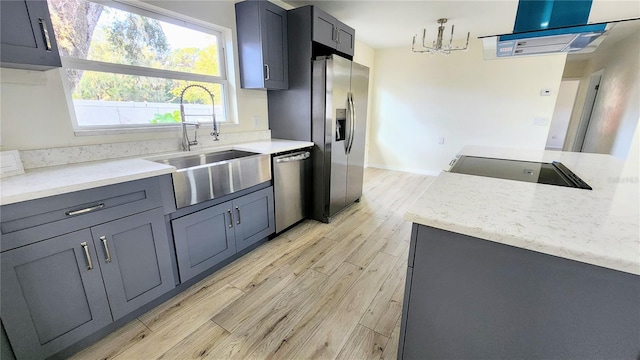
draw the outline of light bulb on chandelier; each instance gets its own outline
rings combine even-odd
[[[464,47],[454,47],[452,46],[454,30],[454,25],[451,26],[451,36],[449,41],[447,45],[443,45],[443,37],[445,26],[443,25],[447,22],[447,18],[442,18],[437,20],[438,25],[439,23],[437,38],[433,42],[431,47],[426,46],[426,29],[427,28],[423,29],[422,46],[421,48],[416,49],[416,39],[417,35],[413,35],[412,51],[418,53],[429,53],[434,54],[439,53],[447,55],[454,51],[465,51],[468,49],[470,34],[470,32],[467,33],[466,43]]]

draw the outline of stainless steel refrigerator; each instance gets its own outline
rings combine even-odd
[[[311,111],[312,125],[312,140],[315,144],[313,155],[313,197],[311,214],[314,219],[330,223],[332,217],[354,202],[358,201],[362,195],[365,147],[368,88],[369,68],[353,62],[337,55],[314,60],[312,70],[312,107]]]

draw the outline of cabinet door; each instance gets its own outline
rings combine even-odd
[[[343,53],[353,56],[354,52],[355,34],[355,30],[345,25],[346,24],[339,23],[337,33],[337,41],[336,50]]]
[[[146,304],[175,287],[164,218],[162,209],[158,208],[93,227],[91,231],[98,256],[97,262],[101,269],[114,321]]]
[[[60,67],[61,63],[49,14],[46,1],[17,1],[0,1],[0,41],[1,45],[0,58],[3,67],[8,67],[43,70],[54,67]]]
[[[5,331],[4,326],[0,324],[0,359],[5,360],[15,360],[15,356],[13,352]]]
[[[275,90],[288,88],[288,62],[287,29],[287,11],[270,2],[264,1],[242,1],[235,4],[237,35],[241,83],[241,88],[256,89],[271,89]]]
[[[336,39],[337,35],[336,30],[336,23],[338,23],[337,19],[314,6],[313,11],[313,35],[312,40],[316,42],[327,46],[332,48],[336,48]]]
[[[45,358],[67,347],[113,321],[111,315],[95,249],[91,241],[91,234],[89,230],[82,230],[2,253],[0,257],[2,274],[1,315],[2,321],[17,358],[21,359]],[[87,266],[91,261],[92,269]]]
[[[181,283],[208,269],[235,254],[236,248],[231,211],[232,202],[230,201],[173,220],[172,225]]]
[[[275,232],[273,189],[274,188],[270,187],[265,189],[249,194],[234,200],[233,204],[235,231],[235,239],[237,251],[240,251]]]
[[[260,4],[262,42],[263,57],[265,61],[265,88],[270,89],[288,89],[288,61],[287,38],[287,11],[270,2],[262,1]]]

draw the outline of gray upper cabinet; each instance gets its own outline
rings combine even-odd
[[[91,231],[85,229],[0,254],[2,287],[1,317],[17,359],[39,359],[48,357],[110,323],[112,319],[94,245],[91,238]]]
[[[337,40],[336,25],[339,21],[337,19],[314,6],[313,11],[313,41],[327,46],[332,48],[336,47]]]
[[[181,283],[184,282],[222,262],[238,252],[263,239],[275,232],[275,226],[273,196],[273,187],[269,187],[235,199],[172,220],[172,225]]]
[[[277,90],[288,89],[288,58],[287,35],[287,11],[270,2],[249,0],[241,2],[235,4],[240,69],[241,87],[248,89],[264,89]]]
[[[169,243],[163,218],[162,208],[159,208],[91,228],[92,238],[98,254],[98,260],[114,320],[118,319],[153,300],[175,287],[169,249]]]
[[[10,1],[0,1],[0,65],[4,67],[37,70],[43,70],[62,66],[46,1],[22,1],[12,0]]]
[[[338,51],[350,55],[354,56],[355,36],[355,30],[349,27],[344,24],[340,23],[338,29],[337,33],[338,35],[336,49]]]
[[[352,56],[354,55],[355,35],[355,30],[325,12],[314,6],[313,9],[313,41],[337,50],[338,52]]]

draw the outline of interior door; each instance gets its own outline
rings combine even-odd
[[[367,117],[368,95],[368,88],[369,68],[359,64],[353,63],[351,75],[351,90],[355,115],[353,118],[354,124],[353,128],[352,142],[348,156],[347,184],[346,203],[350,203],[359,199],[362,195],[364,168],[365,146]]]
[[[604,70],[599,70],[591,75],[589,82],[589,87],[586,96],[580,120],[572,148],[572,151],[577,152],[589,152],[584,149],[587,135],[594,106],[596,102],[601,80]]]

